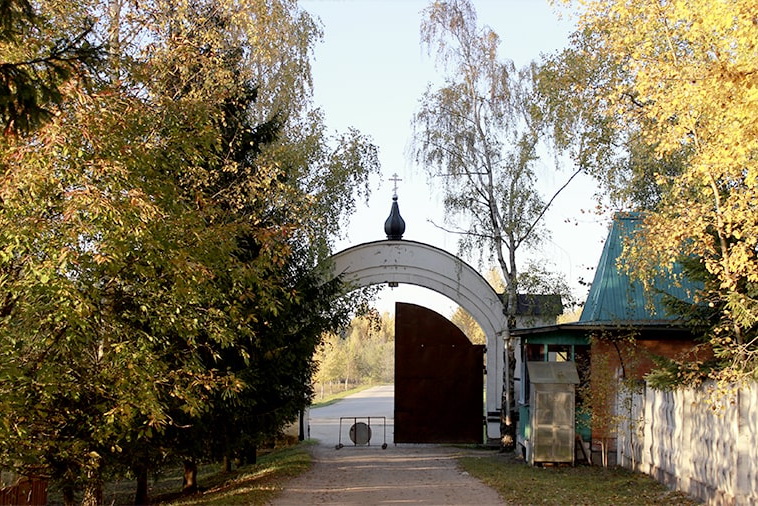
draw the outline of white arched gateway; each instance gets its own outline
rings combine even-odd
[[[333,274],[337,276],[342,275],[344,282],[353,288],[390,283],[404,283],[428,288],[453,300],[473,316],[486,335],[486,366],[487,370],[486,387],[487,439],[498,439],[500,435],[499,417],[503,382],[503,334],[507,323],[501,299],[485,279],[474,269],[459,258],[443,250],[426,244],[404,240],[386,240],[362,244],[347,249],[332,256]]]

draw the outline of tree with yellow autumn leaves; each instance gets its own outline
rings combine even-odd
[[[707,372],[711,378],[730,383],[758,375],[758,4],[751,0],[606,0],[565,2],[578,7],[580,13],[577,39],[587,61],[605,61],[615,74],[593,91],[597,115],[613,120],[613,127],[647,148],[652,163],[677,157],[677,171],[656,170],[653,174],[658,196],[648,209],[639,238],[626,246],[624,258],[629,268],[644,280],[666,272],[670,275],[673,264],[683,258],[697,258],[706,285],[696,298],[700,305],[714,309],[715,319],[704,337],[715,353],[716,365]]]

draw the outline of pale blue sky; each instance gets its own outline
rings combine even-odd
[[[336,132],[355,126],[379,147],[382,176],[375,181],[373,194],[368,205],[361,204],[348,229],[346,239],[338,243],[337,250],[360,243],[384,239],[383,226],[391,205],[392,184],[386,180],[395,172],[403,179],[398,190],[400,210],[407,224],[405,238],[428,243],[454,253],[457,249],[457,238],[433,226],[429,221],[443,222],[439,191],[430,184],[422,170],[414,165],[406,154],[411,132],[411,118],[428,83],[440,84],[443,77],[420,44],[419,31],[422,10],[429,4],[426,0],[301,0],[301,6],[323,22],[324,41],[316,46],[313,68],[315,102],[325,113],[327,125]],[[591,282],[594,267],[599,258],[606,232],[607,221],[592,214],[594,185],[589,179],[573,181],[569,191],[559,197],[546,219],[553,238],[540,252],[521,252],[521,258],[531,257],[543,259],[562,271],[580,299],[584,299],[587,290],[578,284],[579,277]],[[569,18],[560,19],[546,0],[473,0],[480,24],[489,25],[501,37],[500,56],[514,61],[519,66],[566,45],[573,24]],[[391,310],[395,300],[420,303],[446,314],[452,305],[443,297],[422,290],[402,287],[385,291],[378,304],[380,310]],[[555,173],[551,156],[545,156],[538,169],[545,196],[563,183],[569,171]],[[488,266],[478,266],[472,258],[472,264],[483,272]]]

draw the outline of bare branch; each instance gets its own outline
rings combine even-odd
[[[579,166],[571,175],[567,180],[553,195],[536,218],[532,222],[527,230],[519,239],[519,243],[525,240],[545,214],[555,200],[558,196],[570,183],[579,173],[583,172],[583,168]]]
[[[484,239],[493,240],[495,236],[485,234],[481,234],[469,231],[463,230],[456,230],[448,228],[438,224],[432,220],[426,220],[430,223],[437,228],[444,231],[448,233],[465,236],[475,237]]]

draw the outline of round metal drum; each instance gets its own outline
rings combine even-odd
[[[352,442],[357,445],[361,445],[366,444],[370,441],[371,437],[371,429],[366,423],[362,422],[357,422],[351,426],[349,432],[349,436]]]

